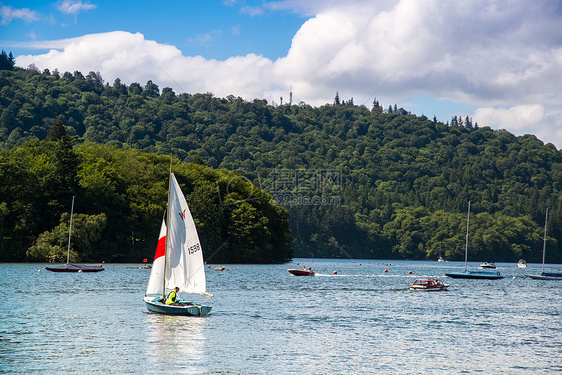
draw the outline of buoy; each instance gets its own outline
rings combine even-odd
[[[210,264],[209,266],[208,264],[208,268],[211,268]]]
[[[412,271],[407,272],[410,274],[412,274]]]
[[[384,272],[388,272],[388,270],[386,268]]]
[[[333,274],[336,275],[337,273],[337,271],[333,271]]]
[[[299,265],[299,262],[297,262],[296,265]]]

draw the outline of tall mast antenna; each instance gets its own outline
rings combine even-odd
[[[290,93],[289,106],[293,105],[292,104],[292,84],[290,88]]]

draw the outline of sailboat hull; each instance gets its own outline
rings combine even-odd
[[[543,273],[540,275],[528,275],[526,276],[533,279],[542,280],[562,280],[562,273]]]
[[[497,271],[477,270],[475,271],[470,271],[458,272],[446,273],[445,275],[452,278],[475,279],[490,279],[492,280],[497,279],[501,279],[504,277]]]
[[[146,297],[144,300],[146,304],[148,311],[162,314],[171,315],[201,316],[208,315],[211,311],[212,307],[204,305],[192,303],[187,304],[183,305],[167,305],[162,302],[163,298],[156,298]]]
[[[76,273],[89,272],[98,272],[106,270],[101,266],[80,265],[70,264],[59,266],[49,266],[44,268],[47,270],[53,272],[72,272]]]

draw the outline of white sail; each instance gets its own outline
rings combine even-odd
[[[152,265],[151,272],[149,280],[146,291],[146,295],[164,295],[163,289],[164,281],[163,283],[165,260],[165,250],[166,232],[166,228],[165,221],[163,220],[161,228],[157,245],[155,257]]]
[[[179,185],[173,173],[172,172],[170,184],[168,215],[168,227],[166,245],[166,267],[165,271],[166,279],[165,283],[166,293],[178,286],[181,292],[206,294],[206,285],[204,265],[202,251],[195,225],[186,201]]]

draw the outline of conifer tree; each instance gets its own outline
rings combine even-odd
[[[51,127],[48,134],[46,138],[47,141],[56,141],[61,139],[66,135],[67,135],[66,131],[61,121],[57,120]]]
[[[15,65],[15,60],[11,51],[8,55],[3,49],[0,54],[0,70],[13,70]]]

